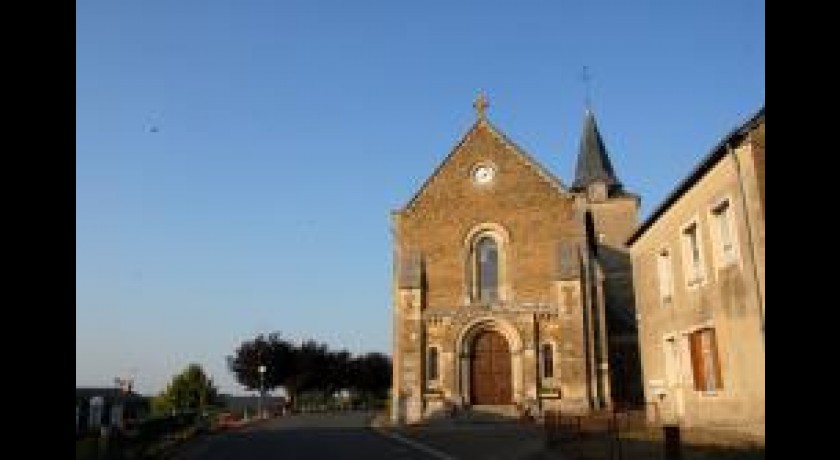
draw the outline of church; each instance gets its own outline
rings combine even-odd
[[[637,227],[640,198],[624,188],[613,167],[592,110],[585,110],[574,179],[568,186],[493,125],[487,117],[487,102],[481,94],[475,102],[476,121],[405,206],[392,212],[393,260],[393,357],[392,418],[395,423],[414,423],[458,411],[485,411],[512,416],[555,409],[578,415],[643,400],[642,394],[631,261],[625,243]]]

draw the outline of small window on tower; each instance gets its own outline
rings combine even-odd
[[[607,196],[607,187],[605,183],[601,182],[596,182],[591,184],[588,188],[588,192],[590,200],[594,202],[600,202],[606,200]]]

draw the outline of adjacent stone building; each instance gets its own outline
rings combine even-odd
[[[650,417],[669,423],[751,431],[763,437],[765,414],[765,336],[765,199],[764,156],[765,110],[763,106],[750,120],[725,136],[687,178],[677,187],[628,240],[633,260],[636,303],[639,316],[639,332],[646,400],[651,408]]]
[[[564,184],[487,120],[485,99],[476,100],[477,120],[404,208],[392,212],[394,263],[393,286],[394,335],[392,412],[395,422],[416,422],[454,409],[490,409],[512,414],[524,410],[535,413],[548,408],[583,413],[611,406],[614,402],[641,401],[641,387],[630,259],[624,244],[637,226],[639,197],[626,191],[615,174],[592,112],[587,109],[573,185]]]

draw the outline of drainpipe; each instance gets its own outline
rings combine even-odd
[[[761,294],[761,290],[759,282],[759,276],[757,268],[756,258],[752,235],[752,224],[750,218],[750,213],[747,205],[741,167],[739,160],[732,147],[731,143],[727,142],[725,147],[728,153],[734,160],[736,167],[741,198],[741,204],[743,209],[747,227],[747,231],[748,245],[752,261],[753,270],[755,285],[759,307],[760,329],[762,341],[762,347],[764,347],[765,331],[764,304]]]
[[[583,338],[582,345],[585,356],[584,363],[586,378],[586,399],[590,410],[594,410],[598,408],[595,398],[597,381],[594,362],[593,345],[592,308],[592,300],[591,277],[588,242],[584,239],[584,247],[579,247],[579,256],[581,260],[581,274],[580,278],[581,282],[582,332]]]

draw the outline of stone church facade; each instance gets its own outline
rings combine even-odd
[[[476,102],[477,120],[405,207],[392,212],[394,263],[393,288],[394,338],[392,408],[393,421],[411,423],[457,410],[491,408],[512,414],[525,410],[535,414],[547,409],[584,413],[642,399],[630,258],[623,244],[636,228],[639,197],[624,190],[613,169],[591,110],[586,112],[574,182],[567,186],[508,138],[486,118],[486,102],[481,96]]]

